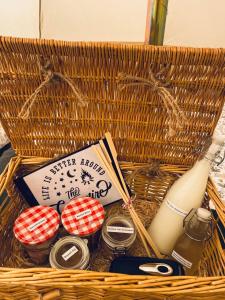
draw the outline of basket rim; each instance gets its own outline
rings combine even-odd
[[[25,45],[34,43],[40,46],[53,44],[55,46],[64,46],[62,47],[68,46],[72,47],[76,46],[81,47],[83,46],[91,48],[94,47],[98,48],[105,47],[109,48],[116,49],[120,48],[121,50],[128,49],[141,49],[144,51],[150,49],[154,49],[162,51],[166,51],[170,50],[176,52],[186,52],[184,51],[194,52],[191,54],[198,54],[204,52],[208,52],[207,54],[217,53],[216,54],[221,52],[225,54],[225,48],[221,47],[211,47],[213,48],[205,47],[198,47],[182,46],[160,45],[150,45],[144,42],[143,43],[139,42],[129,42],[123,41],[125,42],[107,41],[67,41],[59,39],[33,38],[18,37],[6,36],[0,36],[0,40],[4,46],[4,43],[10,43],[13,41],[16,43]]]
[[[66,286],[71,287],[101,290],[105,290],[118,291],[118,290],[139,293],[147,293],[151,292],[156,294],[175,295],[178,293],[192,294],[194,293],[199,294],[204,292],[220,292],[220,290],[225,288],[224,276],[212,276],[208,277],[188,276],[168,276],[134,275],[130,275],[115,273],[80,270],[61,270],[50,268],[8,268],[0,267],[0,275],[1,283],[15,286],[23,284],[23,285],[36,286],[51,286],[52,289],[62,289]]]

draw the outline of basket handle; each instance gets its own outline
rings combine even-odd
[[[14,175],[16,170],[22,159],[20,156],[14,156],[16,157],[12,157],[8,164],[5,168],[4,170],[0,176],[0,197],[4,191],[6,187],[9,183]]]
[[[53,290],[49,292],[43,294],[39,294],[38,296],[33,299],[34,300],[53,300],[59,298],[61,295],[61,291],[58,289],[54,289],[56,290]]]

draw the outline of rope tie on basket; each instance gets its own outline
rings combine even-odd
[[[160,162],[158,161],[149,161],[148,163],[143,166],[138,166],[132,173],[128,175],[126,179],[128,184],[131,185],[132,182],[135,177],[139,174],[145,174],[146,176],[150,176],[156,174],[159,176],[161,175],[160,166]]]
[[[183,112],[177,103],[176,97],[175,99],[170,92],[167,87],[169,83],[163,83],[156,78],[162,73],[162,70],[154,76],[152,71],[149,68],[149,77],[148,79],[141,77],[129,75],[130,74],[119,73],[117,78],[118,80],[119,89],[122,90],[127,87],[134,86],[146,86],[153,90],[157,92],[161,99],[166,109],[169,119],[169,136],[175,136],[177,127],[179,129],[183,127],[187,120]]]
[[[19,117],[23,119],[27,119],[34,104],[38,95],[43,88],[54,81],[55,82],[56,82],[60,80],[66,82],[73,92],[76,97],[78,101],[78,105],[83,107],[87,105],[87,103],[84,99],[84,97],[79,89],[70,78],[58,72],[54,72],[52,69],[52,66],[49,60],[48,60],[43,67],[40,63],[40,71],[42,75],[43,73],[44,79],[44,80],[36,89],[24,103],[18,116]]]

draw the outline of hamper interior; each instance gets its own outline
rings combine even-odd
[[[133,205],[141,220],[146,228],[150,225],[151,221],[162,201],[167,191],[174,181],[178,178],[179,174],[174,172],[167,172],[159,170],[151,170],[151,168],[145,168],[136,173],[133,178],[132,173],[135,165],[131,163],[129,168],[129,163],[122,163],[121,166],[126,179],[131,189],[132,193],[136,195]],[[8,192],[11,198],[6,206],[2,208],[1,214],[10,215],[10,219],[3,218],[3,229],[0,236],[2,248],[0,254],[0,265],[6,267],[31,267],[35,266],[29,258],[22,246],[14,237],[12,229],[14,220],[18,217],[19,213],[26,207],[25,201],[12,181],[8,188]],[[211,246],[215,243],[215,237],[205,249],[198,271],[199,276],[223,275],[222,265],[216,264],[218,265],[212,267],[211,260],[212,253],[216,255],[216,248]],[[108,272],[111,261],[104,253],[104,251],[101,246],[101,240],[100,240],[98,249],[91,254],[90,270]],[[122,200],[106,207],[106,214],[120,214],[129,215],[129,211],[122,207]],[[146,252],[138,235],[135,243],[128,254],[135,256],[146,256]],[[15,174],[20,174],[26,170],[28,166],[20,166]],[[203,205],[204,207],[208,207],[209,198],[206,193]],[[48,264],[43,266],[49,267]],[[155,256],[152,251],[152,256]]]

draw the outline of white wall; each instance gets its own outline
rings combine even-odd
[[[50,38],[67,40],[102,41],[125,41],[144,42],[145,36],[147,9],[149,0],[41,0],[41,30],[43,38]],[[0,35],[24,37],[39,37],[39,0],[0,0]]]
[[[52,38],[68,40],[91,40],[130,41],[143,42],[144,40],[148,0],[42,0],[42,36],[46,38]],[[205,47],[225,47],[225,0],[169,0],[166,26],[164,44],[169,45],[173,45]],[[0,35],[27,37],[39,37],[39,0],[0,0]]]
[[[164,43],[166,45],[174,45],[200,47],[225,47],[225,0],[169,0]]]
[[[39,36],[39,0],[0,0],[0,35],[11,36],[26,37],[30,37],[34,38]]]
[[[42,37],[68,40],[89,41],[127,41],[144,42],[148,0],[42,0]]]

